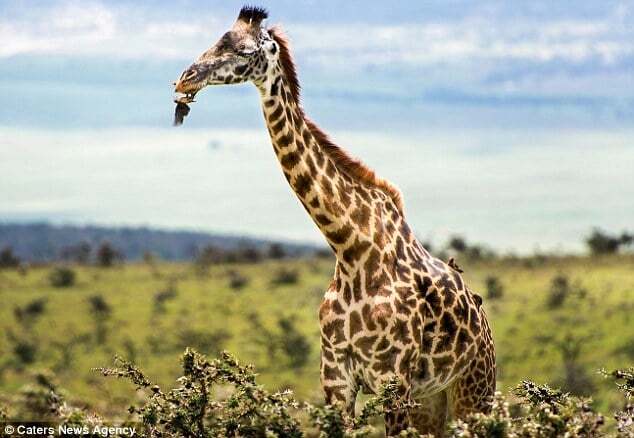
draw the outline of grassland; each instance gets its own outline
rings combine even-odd
[[[243,361],[256,365],[260,382],[269,389],[292,388],[300,399],[321,401],[318,385],[319,343],[317,309],[333,268],[330,259],[269,261],[255,264],[214,265],[203,271],[192,264],[144,263],[122,265],[112,268],[72,267],[78,276],[71,287],[55,288],[50,285],[51,266],[31,268],[25,274],[13,269],[0,272],[0,400],[8,400],[32,379],[34,370],[50,369],[74,401],[83,403],[106,415],[121,411],[136,395],[128,383],[104,379],[90,369],[109,364],[116,353],[137,363],[155,381],[170,388],[180,369],[178,358],[188,344],[211,356],[226,348]],[[599,409],[612,409],[620,402],[596,370],[623,367],[634,364],[634,256],[615,256],[596,259],[583,257],[469,260],[460,261],[470,286],[484,296],[498,350],[499,388],[504,391],[526,378],[594,396]],[[495,275],[504,289],[500,299],[487,298],[487,279]],[[566,278],[566,284],[552,283],[555,277]]]

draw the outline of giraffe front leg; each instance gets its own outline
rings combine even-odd
[[[400,378],[399,384],[397,390],[396,397],[388,402],[384,405],[385,413],[385,424],[386,436],[390,437],[399,435],[401,431],[407,430],[410,426],[410,407],[412,406],[411,395],[411,386],[408,380],[404,381]]]
[[[350,376],[345,368],[344,364],[336,361],[333,348],[322,344],[320,381],[321,379],[321,387],[325,397],[325,404],[341,407],[346,415],[350,418],[354,417],[355,411],[355,404],[358,388],[354,379]]]

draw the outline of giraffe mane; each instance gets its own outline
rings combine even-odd
[[[281,27],[277,26],[268,29],[269,35],[276,41],[280,49],[279,58],[290,89],[291,96],[297,105],[306,124],[311,133],[322,149],[339,169],[354,179],[381,190],[390,197],[399,211],[403,213],[403,202],[400,190],[390,182],[376,175],[375,171],[370,168],[358,159],[352,156],[332,141],[328,135],[315,123],[306,116],[300,103],[300,84],[298,78],[296,66],[291,54],[289,40]]]

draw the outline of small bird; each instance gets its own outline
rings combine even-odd
[[[174,126],[178,126],[182,124],[185,117],[189,114],[190,110],[188,103],[194,102],[194,94],[187,94],[183,96],[182,95],[175,97],[174,101],[176,104],[174,119]]]
[[[188,115],[190,111],[190,107],[185,103],[177,101],[176,100],[176,105],[174,119],[174,126],[178,126],[182,124],[184,120],[184,118]]]

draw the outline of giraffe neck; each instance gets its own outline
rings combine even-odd
[[[335,252],[338,258],[353,264],[356,253],[362,248],[368,249],[376,232],[374,221],[375,213],[373,206],[372,189],[365,188],[339,169],[335,163],[322,148],[310,129],[301,107],[293,98],[281,66],[277,64],[272,69],[263,83],[258,85],[261,96],[263,112],[274,150],[287,180],[302,204]]]

